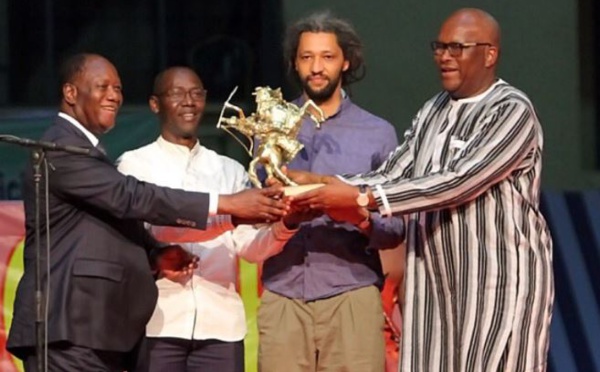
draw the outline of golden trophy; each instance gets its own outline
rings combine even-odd
[[[253,159],[249,165],[248,172],[251,182],[258,188],[263,188],[256,174],[257,165],[262,163],[269,177],[274,177],[287,186],[285,191],[286,195],[297,194],[322,185],[298,185],[290,179],[282,172],[281,167],[290,162],[304,146],[297,139],[303,116],[308,116],[315,122],[318,129],[325,119],[323,111],[310,99],[301,107],[284,100],[280,88],[274,89],[267,87],[256,87],[253,93],[257,105],[256,111],[247,117],[241,108],[229,102],[237,90],[236,86],[222,108],[217,127],[226,131],[239,142]],[[249,145],[244,144],[230,129],[238,131],[248,139]],[[226,108],[237,111],[237,116],[223,117]],[[257,139],[259,144],[255,155],[254,146]],[[318,115],[317,117],[307,109],[313,109]]]

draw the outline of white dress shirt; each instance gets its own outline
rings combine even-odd
[[[99,139],[74,118],[71,116],[63,112],[58,112],[58,116],[66,120],[82,132],[88,139],[93,145],[95,147],[99,144]]]
[[[287,241],[295,232],[286,229],[281,222],[268,226],[257,228],[250,226],[239,226],[234,229],[230,223],[221,221],[208,227],[206,232],[191,229],[171,228],[153,228],[153,232],[159,240],[177,243],[200,258],[199,265],[190,281],[183,285],[164,278],[157,281],[159,295],[156,308],[147,326],[147,337],[171,337],[189,339],[216,339],[224,341],[238,341],[243,339],[246,333],[246,323],[243,303],[235,288],[237,276],[236,255],[240,256],[252,262],[261,262],[271,256],[280,252]],[[237,162],[202,146],[198,142],[192,150],[187,147],[171,143],[160,137],[154,142],[141,148],[124,153],[118,161],[118,169],[123,173],[154,184],[191,191],[231,194],[247,188],[249,183],[245,169]],[[190,243],[180,242],[204,240],[216,234],[221,234],[209,241]]]

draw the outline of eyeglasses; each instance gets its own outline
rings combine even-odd
[[[205,101],[208,92],[204,89],[199,88],[195,88],[188,90],[177,88],[158,94],[155,95],[160,96],[164,96],[173,102],[180,102],[184,100],[188,94],[193,101]]]
[[[461,43],[455,42],[445,43],[437,41],[433,41],[430,45],[434,55],[439,56],[443,55],[444,51],[448,50],[450,56],[455,57],[460,57],[464,49],[477,46],[491,46],[491,43],[478,43],[480,42]]]

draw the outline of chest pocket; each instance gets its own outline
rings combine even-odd
[[[431,165],[432,163],[431,172],[434,173],[447,169],[450,162],[456,159],[467,145],[467,141],[456,136],[440,136],[439,141],[436,141],[433,151]]]
[[[446,168],[449,163],[457,158],[465,147],[467,146],[467,141],[453,136],[450,139],[448,146],[448,153],[444,163]]]

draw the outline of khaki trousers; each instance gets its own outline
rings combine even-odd
[[[259,344],[259,372],[265,372],[342,372],[383,372],[385,364],[385,351],[383,330],[384,322],[380,291],[374,286],[368,286],[325,299],[307,302],[300,300],[287,298],[264,290],[258,314]]]

